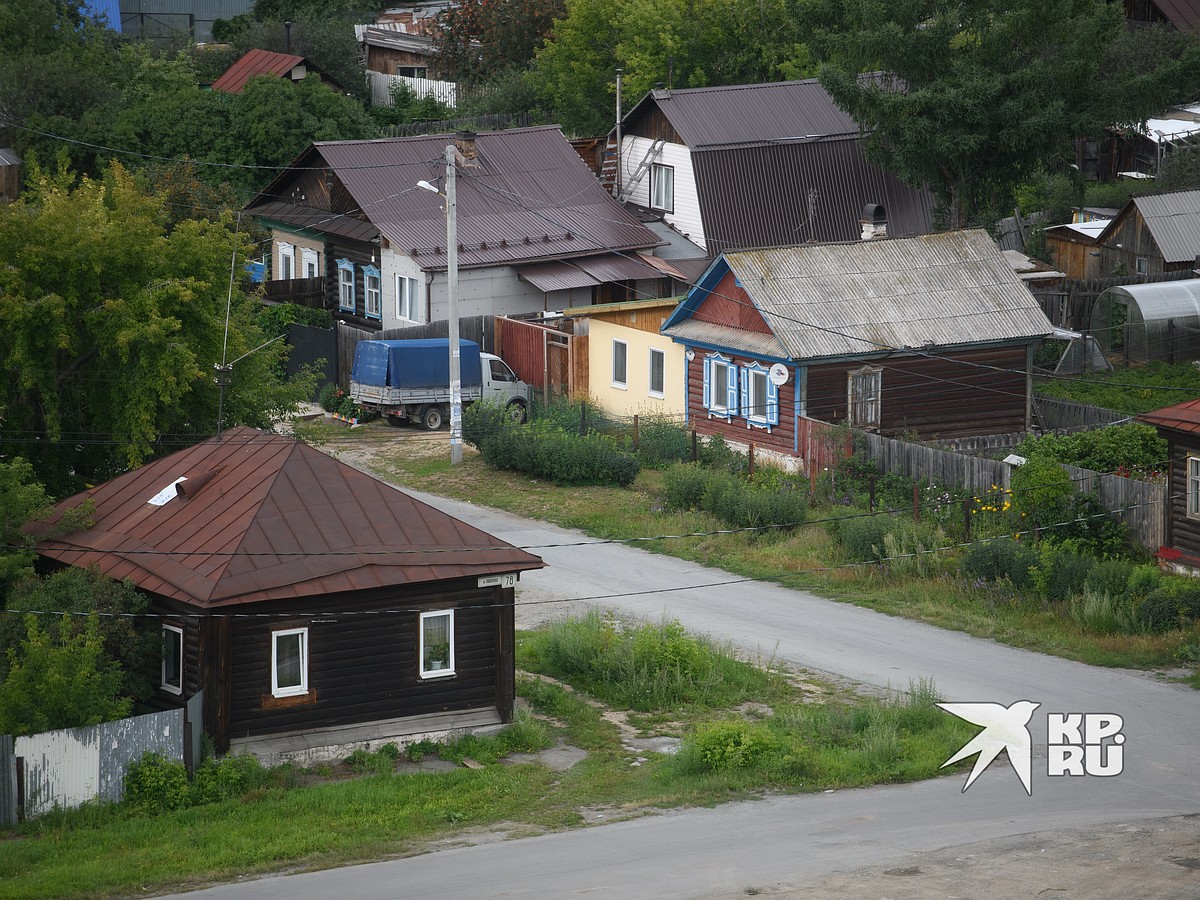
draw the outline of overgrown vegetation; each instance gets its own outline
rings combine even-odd
[[[1166,407],[1200,395],[1200,370],[1189,363],[1170,364],[1162,361],[1155,361],[1139,367],[1092,373],[1076,378],[1035,379],[1035,391],[1041,395],[1076,401],[1132,415]]]

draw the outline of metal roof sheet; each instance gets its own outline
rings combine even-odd
[[[270,201],[248,208],[246,212],[271,220],[305,229],[310,229],[337,235],[366,243],[375,240],[379,233],[377,228],[368,221],[364,221],[355,217],[302,206],[282,201]]]
[[[115,578],[129,578],[145,590],[200,607],[216,607],[542,568],[541,559],[467,524],[294,439],[242,427],[149,464],[59,503],[50,518],[29,528],[34,535],[46,535],[65,511],[90,498],[96,505],[93,528],[42,539],[36,547],[40,555],[79,567],[94,566]]]
[[[627,251],[657,246],[660,240],[608,194],[555,125],[477,134],[475,165],[457,166],[457,218],[460,268],[589,256],[608,251]],[[456,137],[445,134],[403,138],[315,143],[312,150],[332,169],[369,221],[400,253],[411,255],[424,269],[446,268],[446,226],[443,196],[415,187],[420,180],[444,184],[444,150]],[[286,171],[252,201],[254,211],[286,192],[280,187],[290,176]]]
[[[1156,426],[1192,433],[1200,433],[1200,399],[1184,402],[1137,416],[1137,420]]]
[[[857,240],[861,234],[861,213],[867,203],[884,206],[890,235],[903,236],[928,233],[932,228],[932,197],[927,191],[914,189],[867,161],[858,137],[845,137],[821,141],[737,147],[692,154],[707,248],[711,254],[735,248],[786,246],[808,241],[824,242]]]
[[[664,277],[668,274],[634,256],[624,256],[617,254],[603,254],[567,261],[556,261],[518,267],[517,272],[520,277],[545,291],[586,287],[615,281],[647,279]]]
[[[517,272],[519,277],[545,292],[575,289],[594,286],[600,283],[588,273],[577,266],[558,261],[554,261],[518,267]]]
[[[1130,202],[1138,209],[1165,261],[1169,263],[1190,262],[1200,253],[1200,189],[1134,197]]]
[[[1200,28],[1200,6],[1193,0],[1154,0],[1154,4],[1165,17],[1180,31],[1194,31]]]
[[[211,89],[228,93],[240,93],[250,78],[260,75],[273,75],[281,77],[290,72],[297,66],[306,63],[302,56],[280,53],[256,48],[249,51],[237,61],[211,85]]]
[[[850,116],[838,107],[816,78],[776,83],[738,85],[652,91],[631,109],[624,121],[631,122],[640,116],[648,104],[655,103],[692,151],[716,147],[770,141],[805,141],[831,135],[859,134],[859,128]]]
[[[855,356],[896,350],[969,345],[1033,339],[1050,334],[1052,327],[1035,299],[1009,266],[990,237],[984,231],[972,230],[899,238],[724,253],[724,260],[785,350],[787,359],[812,359]],[[686,318],[664,332],[693,340],[700,324]]]

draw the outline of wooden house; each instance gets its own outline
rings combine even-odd
[[[52,516],[32,527],[43,564],[88,567],[133,583],[148,596],[160,620],[164,647],[156,706],[175,708],[202,691],[204,727],[219,749],[250,752],[270,760],[326,758],[346,746],[406,739],[510,721],[514,698],[514,591],[520,572],[543,567],[541,560],[293,439],[241,427],[122,475],[58,504]],[[49,537],[62,512],[90,500],[95,504],[94,527]]]
[[[21,159],[12,148],[0,148],[0,204],[4,204],[14,202],[20,194],[21,178]]]
[[[976,230],[902,238],[722,253],[665,323],[662,332],[686,347],[687,416],[690,427],[743,446],[752,444],[806,470],[816,451],[820,423],[841,423],[889,435],[906,433],[929,439],[1022,431],[1030,425],[1032,347],[1053,330],[1038,304],[985,232]]]
[[[456,167],[456,222],[458,238],[458,308],[461,316],[527,314],[584,304],[669,295],[670,274],[647,257],[662,241],[607,194],[556,125],[487,133],[315,143],[247,206],[273,233],[272,274],[266,285],[268,299],[322,306],[359,328],[386,330],[446,320],[448,313],[448,268],[444,157],[447,146],[454,143],[463,160]]]
[[[1161,564],[1166,568],[1186,574],[1200,575],[1200,400],[1191,400],[1138,416],[1139,421],[1155,426],[1159,434],[1168,443],[1168,462],[1167,505],[1165,511],[1165,542],[1157,554]]]
[[[1200,190],[1187,190],[1133,197],[1096,237],[1092,249],[1096,254],[1097,275],[1148,275],[1193,270],[1200,252]]]
[[[924,234],[932,230],[932,199],[928,191],[911,188],[866,159],[858,123],[837,106],[816,79],[802,81],[651,91],[623,117],[620,129],[619,171],[613,173],[616,197],[661,218],[711,258],[723,250],[857,239],[861,232],[860,214],[867,203],[887,209],[887,229],[894,235]]]

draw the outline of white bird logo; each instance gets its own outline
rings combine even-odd
[[[1005,751],[1027,794],[1031,796],[1031,739],[1027,725],[1039,703],[1023,700],[1006,707],[997,703],[937,703],[939,707],[960,718],[985,728],[945,762],[942,767],[949,766],[978,752],[978,758],[962,790],[965,792],[1001,751]]]

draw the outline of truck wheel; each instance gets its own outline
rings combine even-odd
[[[444,419],[443,413],[440,407],[436,406],[429,406],[423,413],[421,419],[422,424],[427,430],[434,431],[439,430],[442,426]]]
[[[395,427],[400,427],[407,424],[407,420],[398,416],[389,413],[386,417],[388,425]]]
[[[513,400],[506,406],[506,413],[510,422],[517,424],[524,424],[527,420],[527,411],[526,404],[520,400]]]

